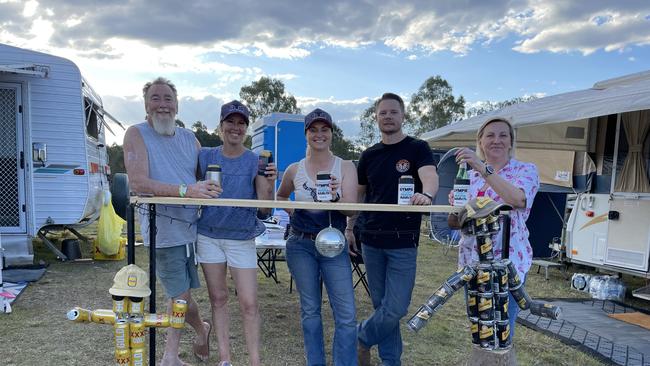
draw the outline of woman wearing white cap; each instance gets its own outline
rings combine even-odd
[[[324,256],[317,251],[314,240],[317,234],[330,225],[342,231],[346,228],[346,217],[351,215],[355,212],[311,210],[291,210],[291,230],[286,245],[286,259],[290,272],[296,283],[300,297],[302,326],[307,365],[326,365],[321,308],[321,279],[327,291],[335,322],[334,338],[332,344],[333,365],[356,365],[356,326],[354,292],[352,281],[351,265],[348,251],[344,251],[333,257]],[[333,124],[330,114],[320,109],[316,109],[305,116],[305,133],[308,144],[306,158],[290,165],[284,173],[281,185],[277,193],[277,200],[287,200],[293,192],[297,201],[317,201],[317,197],[315,184],[317,172],[329,172],[331,193],[330,202],[356,202],[357,192],[357,180],[356,169],[351,161],[345,161],[330,152]]]

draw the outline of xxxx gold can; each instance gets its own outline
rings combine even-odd
[[[143,347],[139,347],[141,348],[131,348],[131,355],[130,366],[146,366],[147,364],[145,348]]]
[[[144,302],[142,297],[129,297],[129,302],[128,313],[131,315],[142,315],[144,312]]]
[[[113,312],[118,316],[122,316],[128,312],[128,307],[129,301],[128,297],[112,295],[113,305]]]
[[[91,312],[91,320],[93,323],[106,324],[115,324],[116,319],[116,315],[112,310],[108,309],[97,309]]]
[[[170,315],[166,314],[149,313],[144,315],[143,320],[145,327],[154,327],[158,328],[163,327],[170,327]]]
[[[129,325],[126,319],[117,319],[114,325],[114,333],[115,349],[129,349]]]
[[[174,301],[172,305],[172,313],[170,321],[170,327],[178,329],[183,328],[185,324],[185,317],[187,310],[188,306],[186,300],[179,299]]]
[[[129,320],[130,348],[144,348],[145,346],[146,337],[145,326],[142,317],[131,317]]]
[[[76,307],[68,311],[66,315],[67,319],[72,321],[79,322],[91,322],[91,311],[87,309],[85,309],[78,307]]]
[[[115,349],[115,365],[120,366],[128,366],[130,363],[131,357],[131,353],[129,349]]]

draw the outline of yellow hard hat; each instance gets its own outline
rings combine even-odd
[[[109,288],[109,293],[113,295],[119,296],[142,297],[146,297],[150,295],[151,291],[149,287],[149,278],[147,273],[135,264],[131,264],[121,268],[117,273],[115,274],[113,287]]]

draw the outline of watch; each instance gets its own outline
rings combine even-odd
[[[485,164],[485,172],[482,174],[484,178],[486,178],[494,173],[494,169],[491,165],[487,164]]]

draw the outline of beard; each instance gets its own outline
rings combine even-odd
[[[158,113],[154,113],[152,117],[152,121],[154,130],[161,135],[170,136],[174,135],[175,131],[175,121],[174,117],[170,116],[162,116]]]

